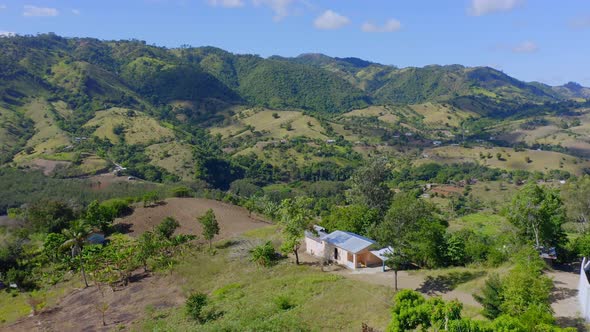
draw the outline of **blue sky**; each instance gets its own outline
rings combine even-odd
[[[265,56],[275,55],[294,56],[302,53],[317,52],[340,57],[352,56],[401,67],[440,64],[486,65],[500,69],[517,78],[528,81],[535,80],[554,85],[575,81],[590,87],[590,1],[584,0],[292,0],[107,0],[94,1],[40,0],[23,1],[0,0],[0,34],[34,34],[42,32],[53,32],[65,36],[84,36],[106,39],[140,39],[156,45],[171,47],[187,44],[195,46],[212,45],[237,53],[250,53]]]

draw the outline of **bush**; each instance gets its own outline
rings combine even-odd
[[[178,221],[172,217],[166,217],[157,227],[156,225],[155,231],[157,234],[161,236],[170,239],[174,232],[180,225]]]
[[[175,197],[190,197],[191,195],[191,189],[188,188],[184,186],[180,186],[173,189],[172,190],[172,196]]]
[[[250,260],[261,266],[265,266],[267,267],[276,264],[277,254],[270,240],[264,244],[258,246],[251,250],[250,254],[251,256]]]
[[[186,307],[186,314],[191,318],[200,323],[204,323],[207,318],[202,309],[208,304],[208,298],[206,294],[202,293],[195,293],[190,295],[186,302],[185,309]]]

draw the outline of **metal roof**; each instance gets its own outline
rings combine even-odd
[[[383,261],[387,260],[388,256],[392,254],[393,254],[393,250],[391,247],[387,247],[377,250],[372,250],[371,253],[379,258]]]
[[[334,231],[321,239],[337,247],[353,253],[356,253],[376,243],[376,242],[372,240],[367,238],[353,233],[342,231]]]

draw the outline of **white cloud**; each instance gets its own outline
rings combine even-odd
[[[480,16],[496,12],[509,11],[522,4],[527,0],[472,0],[471,6],[469,9],[469,13],[474,16]]]
[[[11,37],[16,35],[16,33],[7,31],[0,31],[0,38],[5,37]]]
[[[80,10],[76,9],[72,9],[71,11],[73,15],[77,15],[76,16],[81,14]]]
[[[338,29],[350,23],[350,19],[345,16],[339,14],[331,10],[326,10],[323,14],[316,18],[314,22],[314,26],[319,29],[326,30],[331,30]]]
[[[569,24],[571,28],[579,29],[590,28],[590,16],[581,16],[570,20]]]
[[[361,30],[365,32],[393,32],[397,31],[402,28],[401,27],[401,22],[395,19],[389,19],[383,26],[379,26],[369,22],[364,23],[361,27]]]
[[[512,48],[512,52],[517,53],[533,53],[537,51],[539,49],[537,44],[531,41],[525,41],[517,45]]]
[[[280,21],[291,13],[289,8],[291,4],[292,4],[294,0],[253,0],[253,4],[256,6],[266,6],[270,7],[274,14],[273,21]]]
[[[24,8],[23,16],[30,17],[54,16],[56,16],[60,13],[57,9],[53,8],[43,7],[39,7],[31,5],[25,5]]]
[[[214,6],[218,6],[228,8],[235,8],[241,7],[245,6],[243,0],[208,0],[209,5]]]

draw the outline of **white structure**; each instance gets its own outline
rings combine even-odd
[[[578,289],[578,298],[580,305],[580,311],[583,318],[588,322],[590,322],[590,284],[588,280],[588,272],[590,272],[590,261],[585,257],[584,257],[581,265]]]
[[[385,256],[392,250],[388,248],[378,250],[369,250],[374,246],[376,242],[367,238],[353,233],[341,231],[335,231],[331,233],[326,233],[325,229],[319,226],[314,226],[315,234],[306,230],[305,236],[306,252],[310,255],[330,261],[353,270],[359,268],[375,266],[384,266]]]

